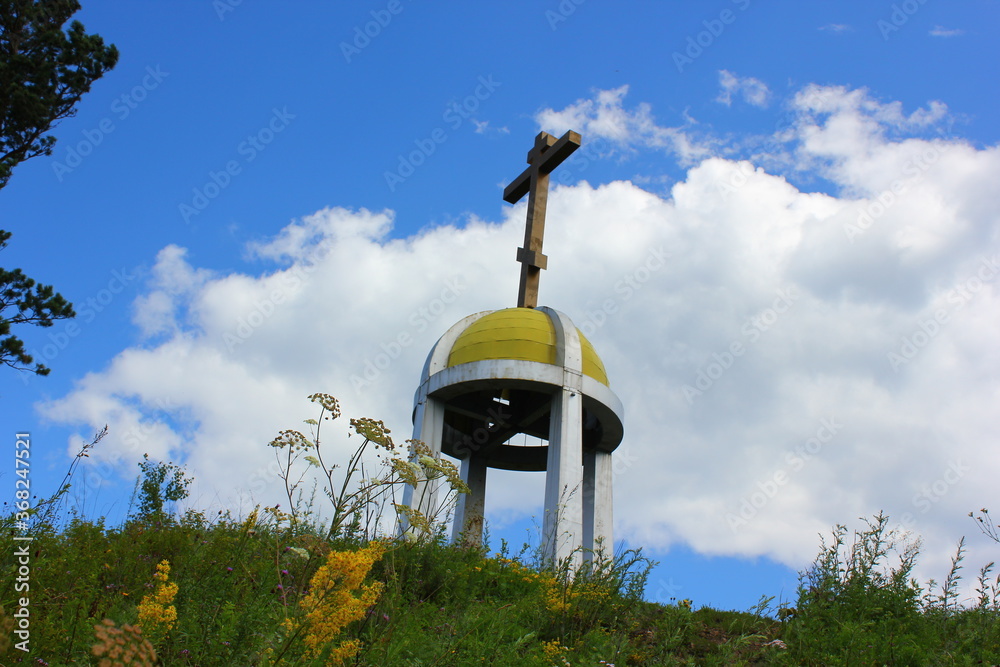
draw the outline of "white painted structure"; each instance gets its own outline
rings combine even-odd
[[[454,520],[453,539],[476,545],[481,539],[488,468],[546,472],[543,529],[543,552],[548,563],[613,556],[612,453],[623,437],[623,405],[609,387],[604,367],[591,345],[566,315],[547,307],[488,311],[468,316],[449,329],[434,346],[427,359],[415,397],[413,438],[427,444],[435,457],[442,452],[461,460],[461,474],[472,493],[460,494]],[[424,481],[415,489],[408,487],[403,502],[428,515],[438,506],[439,480]],[[509,443],[512,436],[524,433],[546,440],[547,446],[517,446]]]

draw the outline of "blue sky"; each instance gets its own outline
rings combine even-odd
[[[245,510],[278,497],[278,484],[261,482],[272,435],[312,415],[304,396],[320,390],[339,396],[348,415],[381,417],[403,439],[423,358],[440,333],[469,312],[514,305],[524,208],[502,203],[501,191],[521,170],[535,133],[579,131],[585,145],[556,172],[545,247],[550,269],[542,277],[541,302],[568,313],[593,341],[626,408],[626,435],[616,487],[616,537],[660,560],[648,596],[745,609],[763,594],[793,598],[796,579],[831,526],[884,510],[924,542],[924,574],[939,579],[960,535],[967,534],[976,566],[997,557],[965,514],[990,502],[1000,461],[992,452],[1000,362],[994,343],[999,307],[993,276],[998,244],[997,1],[616,3],[576,2],[435,4],[410,2],[272,4],[210,0],[172,4],[87,2],[76,18],[119,48],[122,60],[81,100],[77,116],[57,125],[54,154],[21,164],[0,196],[0,225],[14,234],[2,262],[58,289],[77,306],[76,321],[18,334],[53,371],[47,378],[0,374],[0,410],[7,430],[33,433],[35,483],[44,493],[61,479],[80,441],[108,422],[110,430],[74,500],[90,515],[122,513],[142,454],[186,463],[198,483],[192,504]],[[494,537],[528,535],[541,505],[540,480],[497,474],[487,500]],[[369,384],[353,381],[403,332],[413,339]],[[619,289],[628,276],[646,277],[635,291]],[[434,301],[450,288],[451,304],[437,312]],[[671,259],[650,272],[657,249]]]

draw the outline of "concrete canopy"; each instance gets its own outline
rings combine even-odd
[[[555,562],[582,550],[590,553],[611,542],[611,454],[623,438],[623,407],[609,385],[604,366],[593,347],[566,315],[547,307],[536,308],[513,308],[470,315],[453,326],[439,339],[427,358],[414,402],[414,438],[425,442],[436,456],[439,451],[462,460],[462,474],[473,493],[459,498],[453,535],[471,544],[481,539],[486,472],[489,467],[521,471],[546,471],[545,531],[546,553]],[[510,443],[511,438],[522,433],[548,441],[545,446],[520,446]],[[419,497],[428,499],[428,510],[436,504],[436,491],[422,487]]]
[[[623,434],[621,402],[610,389],[604,365],[591,344],[565,315],[550,309],[511,308],[474,314],[458,322],[439,340],[428,357],[414,403],[417,410],[421,391],[445,404],[445,422],[441,448],[444,453],[463,460],[473,453],[486,457],[489,467],[512,470],[541,471],[546,469],[547,446],[525,447],[503,444],[521,432],[547,441],[550,433],[551,395],[565,385],[566,373],[578,374],[584,411],[582,433],[584,449],[611,452],[620,444]],[[559,347],[559,338],[569,338],[566,352]],[[562,327],[565,321],[570,335],[563,336]],[[565,355],[568,365],[558,363]]]

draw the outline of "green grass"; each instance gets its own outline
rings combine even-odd
[[[356,665],[766,665],[992,665],[1000,659],[1000,626],[994,600],[964,610],[927,598],[908,577],[907,563],[887,572],[863,563],[834,559],[831,544],[804,575],[797,606],[778,621],[768,608],[738,612],[642,602],[641,587],[647,562],[631,553],[595,573],[546,573],[531,565],[529,555],[494,554],[447,545],[440,539],[422,543],[394,542],[368,575],[385,586],[365,618],[349,625],[342,638],[359,638],[363,644]],[[8,648],[1,664],[96,665],[94,626],[107,617],[120,626],[137,623],[139,601],[151,592],[156,564],[166,559],[171,565],[170,580],[178,585],[176,626],[155,647],[163,665],[269,665],[264,656],[286,649],[279,664],[324,664],[303,659],[301,636],[292,638],[283,630],[283,620],[300,616],[298,601],[329,551],[359,549],[359,540],[328,540],[322,528],[285,530],[263,520],[250,521],[190,512],[179,518],[162,515],[133,519],[116,528],[70,515],[58,530],[40,526],[32,541],[31,655]],[[17,603],[11,576],[0,583],[0,600],[8,611]],[[4,574],[15,571],[14,546],[7,543],[0,557]],[[877,546],[885,523],[878,520],[859,538]],[[853,548],[856,555],[871,557],[886,550]],[[787,649],[768,644],[780,639]]]
[[[988,665],[1000,663],[1000,578],[990,579],[992,564],[980,570],[978,603],[968,608],[956,604],[962,545],[942,586],[920,585],[910,576],[919,553],[915,545],[896,544],[886,516],[878,515],[848,541],[846,528],[837,525],[828,544],[824,542],[812,567],[803,572],[795,605],[775,608],[767,598],[751,611],[692,610],[689,601],[665,605],[643,601],[642,593],[651,562],[632,550],[594,568],[540,569],[537,553],[526,546],[515,554],[503,543],[498,553],[449,545],[442,537],[412,541],[382,537],[386,554],[360,572],[368,586],[380,588],[375,603],[360,610],[324,648],[327,653],[346,640],[359,640],[360,651],[347,664],[388,666],[449,665],[618,665]],[[6,539],[0,547],[1,665],[107,665],[155,663],[108,658],[115,639],[105,640],[103,657],[93,655],[98,624],[104,637],[122,632],[122,651],[151,640],[160,664],[211,667],[327,664],[324,655],[310,658],[305,639],[317,629],[306,621],[302,601],[331,552],[346,553],[347,562],[375,536],[368,522],[342,520],[337,529],[302,518],[319,515],[318,508],[300,504],[293,516],[271,509],[242,518],[190,510],[178,516],[164,510],[167,503],[185,498],[188,479],[180,467],[145,461],[135,512],[119,526],[61,511],[62,492],[39,507],[31,522],[30,654],[16,649],[11,641],[12,612],[23,595],[15,586],[18,543]],[[163,591],[154,576],[161,562],[169,561],[176,621],[168,629],[140,619],[140,603]],[[351,599],[345,591],[324,596],[322,618],[335,618]],[[17,535],[13,516],[0,520],[4,534]],[[347,507],[342,517],[358,516],[358,507]],[[347,569],[335,571],[335,582],[345,581]],[[127,634],[138,624],[143,637]]]

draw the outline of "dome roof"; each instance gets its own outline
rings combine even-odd
[[[551,436],[554,396],[563,391],[581,401],[583,451],[614,451],[623,438],[623,407],[609,385],[605,368],[591,344],[566,315],[545,306],[534,308],[514,308],[476,313],[462,319],[441,336],[427,357],[414,399],[414,420],[422,406],[435,405],[444,412],[442,432],[429,438],[442,442],[442,452],[463,459],[476,450],[486,457],[488,467],[516,470],[546,470],[548,446],[522,446],[509,444],[511,437],[521,433],[546,440]]]
[[[492,312],[479,318],[461,332],[451,349],[445,366],[450,367],[477,361],[506,359],[531,361],[549,364],[557,364],[557,340],[555,326],[549,316],[540,310],[528,308],[510,308]],[[592,345],[577,327],[582,355],[582,373],[609,387],[607,375],[603,363]]]

